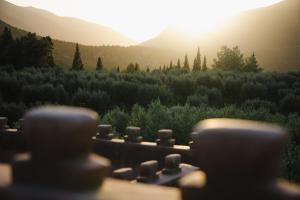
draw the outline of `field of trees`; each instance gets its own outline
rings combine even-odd
[[[80,56],[80,48],[74,49],[74,57],[71,70],[67,70],[55,65],[52,54],[52,41],[50,37],[38,38],[32,33],[15,40],[11,36],[10,30],[6,29],[0,38],[0,111],[1,115],[8,117],[10,126],[18,126],[17,122],[25,111],[35,106],[48,104],[82,106],[96,110],[101,116],[99,123],[112,123],[115,132],[121,136],[126,126],[138,126],[142,128],[142,136],[149,141],[153,141],[157,130],[163,128],[169,128],[174,130],[174,136],[177,144],[188,144],[189,134],[196,123],[203,119],[220,117],[250,119],[280,124],[289,131],[289,142],[282,159],[281,175],[291,180],[300,182],[300,72],[281,73],[277,72],[261,72],[254,54],[245,58],[237,47],[232,48],[222,47],[211,69],[206,65],[205,58],[198,53],[191,67],[186,59],[155,70],[140,70],[139,64],[129,64],[125,70],[108,71],[103,65],[99,57],[96,71],[85,71]]]

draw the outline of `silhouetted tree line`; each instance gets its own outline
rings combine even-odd
[[[217,54],[217,58],[213,60],[212,70],[213,69],[225,71],[253,72],[260,72],[263,70],[259,66],[256,57],[254,53],[250,56],[245,59],[244,56],[239,49],[237,45],[231,49],[224,45]],[[173,65],[173,61],[171,59],[169,66],[164,65],[159,67],[159,69],[154,71],[161,71],[165,72],[174,71],[186,72],[186,73],[191,71],[187,53],[185,55],[183,65],[181,67],[181,61],[179,57],[176,65]],[[198,51],[193,64],[192,71],[195,72],[207,71],[208,69],[206,56],[203,57],[203,64],[202,61],[202,57],[200,52],[200,48],[198,46]],[[83,70],[84,68],[81,58],[78,44],[76,44],[75,52],[72,65],[72,70]],[[125,71],[132,73],[140,71],[140,67],[138,63],[131,63],[126,67]],[[102,61],[100,56],[98,58],[96,66],[96,70],[103,70],[104,68]],[[150,72],[149,67],[147,67],[146,72]],[[117,70],[120,73],[120,69],[118,65]]]
[[[55,65],[52,53],[53,45],[52,41],[50,37],[43,37],[39,38],[35,33],[29,33],[16,39],[13,38],[11,31],[6,27],[3,32],[0,36],[0,65],[13,65],[17,69],[22,69],[25,67],[54,67]]]

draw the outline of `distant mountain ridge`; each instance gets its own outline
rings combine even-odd
[[[174,51],[146,47],[134,46],[127,47],[115,46],[92,46],[80,45],[80,49],[82,60],[85,66],[85,69],[92,70],[96,69],[96,64],[98,56],[101,56],[105,69],[114,69],[118,66],[123,70],[129,63],[139,63],[142,69],[146,69],[147,66],[154,68],[158,68],[166,63],[169,63],[170,59],[175,59],[182,55],[181,53]],[[68,42],[56,40],[53,40],[54,45],[54,49],[53,51],[55,63],[60,66],[67,69],[71,67],[72,62],[75,50],[75,43]],[[10,28],[14,37],[16,38],[27,34],[28,32],[12,26],[0,20],[0,33],[2,33],[5,27]]]
[[[6,23],[27,31],[34,32],[42,36],[50,35],[54,39],[59,39],[54,41],[54,55],[56,63],[67,68],[71,65],[75,43],[80,43],[83,60],[88,69],[92,69],[95,65],[96,60],[98,56],[103,57],[104,65],[109,68],[113,68],[118,66],[123,67],[127,65],[131,62],[137,62],[144,68],[148,66],[153,68],[169,64],[171,59],[175,64],[178,58],[183,59],[186,51],[189,56],[190,66],[195,56],[197,46],[200,46],[202,55],[206,55],[208,59],[208,65],[212,64],[212,59],[216,57],[216,54],[222,45],[233,46],[238,45],[245,54],[245,56],[255,53],[259,62],[260,66],[269,71],[279,71],[300,70],[300,0],[286,0],[268,7],[260,8],[244,12],[233,18],[231,22],[211,32],[197,36],[169,27],[156,37],[144,42],[137,46],[121,47],[136,44],[127,38],[106,27],[84,21],[79,19],[66,17],[59,17],[47,11],[30,7],[24,7],[16,6],[6,1],[0,0],[0,18],[2,26]]]
[[[25,7],[17,6],[6,1],[0,0],[0,19],[11,25],[31,32],[35,32],[40,35],[44,36],[48,35],[56,39],[72,42],[76,42],[87,45],[94,45],[92,46],[101,45],[116,45],[127,46],[132,45],[137,43],[115,31],[110,28],[93,23],[88,22],[80,19],[68,17],[63,17],[57,16],[49,12],[44,10],[31,7]]]
[[[261,66],[268,70],[281,70],[285,71],[290,70],[300,70],[300,0],[283,0],[285,1],[266,7],[256,9],[244,12],[233,18],[231,22],[213,31],[198,37],[189,37],[185,35],[172,32],[172,29],[167,29],[157,36],[141,44],[141,46],[160,48],[177,49],[181,49],[190,53],[194,53],[197,46],[200,46],[203,53],[207,55],[210,61],[216,56],[216,52],[223,45],[233,46],[237,45],[247,54],[256,53]]]

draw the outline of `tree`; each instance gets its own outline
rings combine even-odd
[[[188,71],[190,70],[189,65],[188,57],[186,53],[184,61],[184,67],[183,68]]]
[[[140,70],[140,67],[138,63],[135,64],[131,63],[127,66],[126,71],[126,72],[131,73],[135,72]]]
[[[74,56],[72,65],[72,69],[75,70],[83,70],[84,68],[84,66],[82,62],[79,49],[79,45],[77,44],[76,43],[76,47]]]
[[[44,44],[45,42],[44,47],[44,52],[45,50],[44,54],[45,60],[41,62],[43,62],[45,66],[46,67],[54,67],[55,65],[53,54],[53,44],[52,40],[48,35],[47,37],[44,37],[40,40],[42,40]]]
[[[150,72],[149,66],[147,66],[146,72]]]
[[[181,69],[179,68],[181,68],[181,63],[180,59],[178,59],[177,64],[177,68]]]
[[[200,48],[198,47],[197,55],[196,56],[194,60],[193,71],[200,71],[201,69],[201,59]]]
[[[204,58],[202,67],[202,71],[207,71],[208,70],[207,66],[207,62],[206,57],[205,55]]]
[[[103,66],[102,62],[101,57],[98,57],[96,68],[96,70],[100,70],[98,71],[103,70]]]
[[[262,68],[259,67],[255,54],[253,53],[250,57],[246,58],[245,63],[245,67],[244,65],[243,71],[248,72],[258,72],[262,71]]]
[[[195,57],[193,64],[193,69],[191,70],[196,71],[197,71],[197,59]]]
[[[135,71],[139,71],[140,69],[140,67],[138,63],[136,63],[135,66]]]
[[[53,56],[53,43],[50,37],[46,37],[38,38],[38,36],[34,33],[29,33],[26,35],[16,39],[12,54],[13,59],[12,63],[17,69],[21,69],[25,67],[40,67],[42,68],[47,67],[51,67],[55,66]]]
[[[172,69],[173,68],[173,64],[172,59],[170,62],[169,69]]]
[[[240,71],[243,69],[244,65],[244,60],[243,55],[238,47],[239,46],[236,46],[231,49],[226,46],[223,46],[219,52],[217,54],[217,59],[214,59],[214,61],[213,68],[222,70],[231,71]]]
[[[2,34],[0,36],[0,64],[3,65],[7,64],[11,64],[12,58],[11,52],[12,46],[14,42],[12,35],[12,34],[9,28],[5,27]]]

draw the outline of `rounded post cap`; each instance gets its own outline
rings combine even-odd
[[[6,129],[7,128],[8,118],[6,117],[0,117],[0,129]]]
[[[150,160],[152,161],[147,161],[140,164],[139,173],[140,177],[153,177],[155,176],[157,171],[158,171],[158,161],[154,160]]]
[[[97,126],[96,121],[98,117],[97,113],[88,109],[70,107],[58,106],[45,106],[33,109],[26,113],[24,117],[24,133],[29,145],[30,150],[32,154],[32,159],[53,160],[58,160],[70,157],[75,157],[91,151],[92,143],[91,137],[95,135]]]
[[[157,134],[158,138],[164,140],[171,139],[173,134],[173,131],[170,129],[162,129],[158,131]]]
[[[140,134],[141,129],[140,127],[128,126],[130,127],[126,127],[126,134],[131,138],[137,138]]]
[[[284,147],[287,137],[286,131],[279,126],[255,121],[230,119],[208,119],[197,124],[194,129],[195,133],[193,133],[193,143],[194,155],[203,169],[211,171],[210,177],[215,174],[240,174],[259,177],[267,175],[274,176],[274,172],[281,153]]]
[[[111,133],[112,131],[112,125],[108,124],[101,124],[97,126],[98,130],[99,133],[105,135],[107,135]]]

